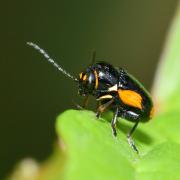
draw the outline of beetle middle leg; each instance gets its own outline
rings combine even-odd
[[[104,104],[102,104],[97,108],[96,117],[99,118],[100,114],[106,110],[114,101],[114,99],[112,99],[110,100]]]
[[[116,129],[116,124],[119,111],[119,108],[117,107],[115,112],[114,113],[113,120],[112,118],[111,125],[113,134],[116,138],[117,134]]]
[[[129,145],[133,148],[134,152],[135,150],[138,154],[139,152],[136,146],[135,145],[135,144],[132,138],[132,135],[135,130],[136,129],[139,122],[138,120],[133,127],[129,132],[127,136],[128,141]]]

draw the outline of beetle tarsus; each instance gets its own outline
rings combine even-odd
[[[100,117],[100,112],[98,110],[96,113],[96,118],[99,119]]]
[[[117,133],[115,128],[113,126],[112,129],[112,133],[114,137],[117,137]]]
[[[131,136],[128,135],[127,137],[128,141],[129,144],[136,153],[139,154],[139,152]]]
[[[139,152],[136,146],[135,145],[135,144],[132,138],[132,135],[135,130],[136,129],[139,122],[138,120],[130,131],[127,136],[127,138],[129,145],[133,148],[134,152],[135,150],[138,154]]]
[[[117,107],[112,120],[111,125],[113,134],[116,138],[117,134],[116,129],[116,125],[118,113],[119,112],[118,107]]]

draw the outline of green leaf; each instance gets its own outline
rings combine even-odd
[[[121,132],[117,132],[120,134],[116,140],[112,135],[111,128],[108,122],[103,119],[97,121],[93,112],[87,111],[83,111],[69,110],[62,114],[58,119],[57,128],[57,132],[60,132],[61,136],[66,144],[68,154],[67,171],[67,179],[112,179],[112,176],[122,178],[126,178],[129,173],[129,177],[133,177],[134,171],[133,164],[130,163],[132,159],[136,160],[137,156],[129,147],[127,143],[125,135]],[[121,140],[122,141],[118,140],[120,135],[122,135]]]
[[[158,104],[164,108],[167,109],[174,108],[178,107],[180,98],[179,92],[180,90],[180,38],[180,3],[178,3],[178,7],[177,12],[173,21],[168,35],[166,41],[165,47],[160,60],[155,79],[155,81],[153,89],[153,95]],[[169,104],[170,102],[171,106]]]
[[[180,132],[179,130],[180,126],[179,119],[171,113],[167,113],[163,115],[160,115],[153,120],[148,124],[144,124],[140,125],[135,133],[134,139],[138,148],[139,148],[140,154],[138,155],[133,151],[127,142],[126,135],[132,124],[121,119],[119,121],[117,128],[118,137],[114,138],[111,132],[110,123],[107,121],[108,115],[103,119],[96,120],[94,112],[86,111],[68,110],[59,116],[57,123],[57,131],[65,143],[66,149],[68,155],[66,165],[66,178],[69,179],[125,179],[161,179],[178,179],[180,176],[180,171],[177,170],[180,168]],[[176,114],[179,118],[180,113]]]

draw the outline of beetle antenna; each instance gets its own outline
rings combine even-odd
[[[39,51],[48,61],[49,62],[60,71],[66,76],[74,80],[74,81],[78,81],[79,80],[70,74],[58,64],[51,58],[45,50],[41,48],[36,44],[32,42],[27,42],[27,46],[28,45]]]

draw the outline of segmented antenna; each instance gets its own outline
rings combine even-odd
[[[60,71],[66,76],[74,80],[74,81],[78,81],[79,80],[70,74],[58,64],[50,57],[46,51],[41,48],[36,44],[32,42],[27,42],[27,46],[28,45],[39,51],[50,63]]]

